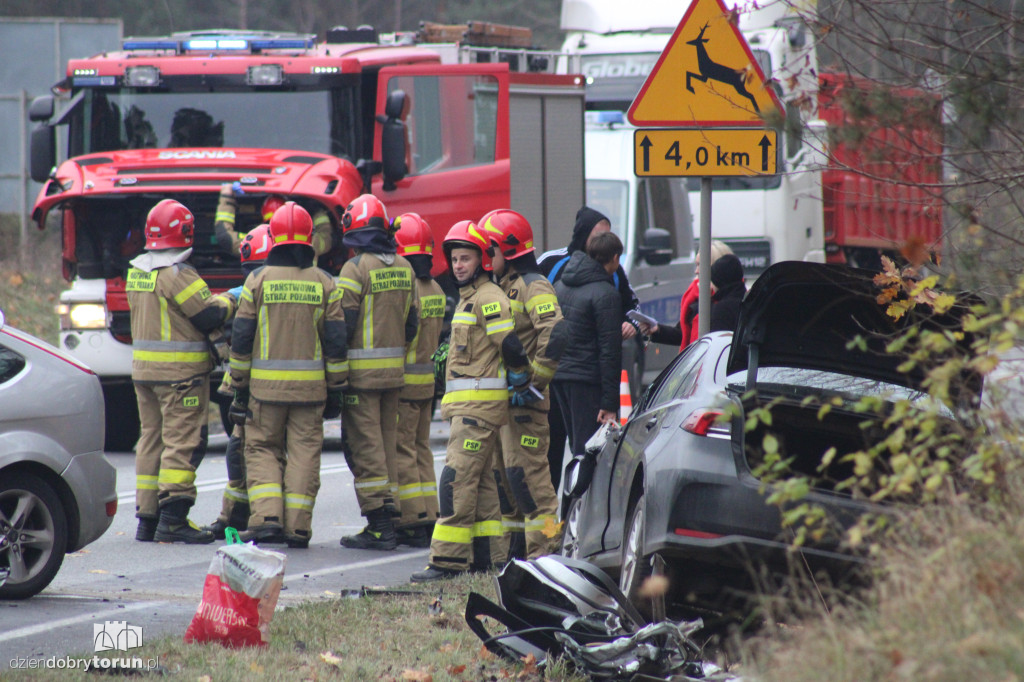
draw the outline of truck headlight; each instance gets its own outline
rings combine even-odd
[[[124,84],[131,87],[154,87],[160,85],[160,71],[156,66],[135,66],[126,68],[124,76]]]
[[[105,306],[99,303],[72,303],[68,304],[62,303],[56,307],[60,318],[60,330],[104,329],[107,325],[107,316]]]
[[[246,82],[249,86],[277,86],[282,84],[283,80],[283,69],[281,65],[273,64],[264,64],[248,66]]]

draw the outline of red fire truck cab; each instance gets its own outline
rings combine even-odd
[[[438,244],[456,220],[476,219],[495,207],[513,207],[531,220],[540,249],[567,243],[575,212],[584,201],[583,140],[584,83],[568,56],[516,47],[418,43],[412,33],[379,38],[372,29],[334,29],[322,43],[310,35],[230,31],[176,33],[166,37],[125,39],[122,50],[69,61],[66,78],[52,88],[63,104],[55,115],[55,97],[38,98],[30,108],[30,118],[41,123],[31,136],[32,178],[44,184],[32,213],[39,227],[58,223],[63,235],[63,274],[72,287],[61,296],[61,346],[90,365],[103,380],[108,416],[108,449],[130,449],[138,433],[131,377],[131,337],[123,277],[129,261],[142,250],[141,231],[150,207],[168,196],[188,206],[197,218],[193,262],[215,292],[241,283],[238,259],[220,250],[214,237],[214,215],[222,183],[240,184],[236,228],[243,233],[262,221],[258,211],[267,195],[283,195],[313,212],[325,210],[338,230],[345,206],[367,190],[382,198],[391,217],[415,210],[431,224]],[[338,268],[345,255],[337,252],[321,260],[321,266]],[[56,164],[58,139],[66,140],[66,161]],[[441,249],[435,250],[435,273],[445,270]]]

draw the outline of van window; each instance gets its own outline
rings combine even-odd
[[[410,96],[411,108],[405,121],[410,148],[409,175],[417,175],[494,162],[497,133],[497,105],[498,85],[495,77],[474,75],[454,76],[397,76],[388,80],[388,92],[401,89]]]
[[[638,203],[636,215],[637,234],[635,243],[642,244],[645,230],[654,227],[666,230],[670,233],[673,259],[692,252],[692,221],[689,209],[689,199],[682,180],[675,178],[654,178],[643,178],[638,185]]]

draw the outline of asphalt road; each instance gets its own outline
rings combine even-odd
[[[104,536],[82,550],[67,556],[58,575],[48,588],[30,600],[0,602],[0,670],[13,666],[12,659],[93,655],[93,625],[111,621],[124,621],[143,630],[144,641],[167,635],[182,636],[198,604],[211,559],[221,542],[203,546],[135,542],[134,506],[134,455],[130,453],[107,453],[117,470],[118,512]],[[371,585],[406,585],[410,574],[426,565],[428,550],[403,547],[391,552],[364,551],[341,548],[340,536],[360,531],[364,523],[355,500],[353,480],[341,454],[337,420],[325,426],[326,439],[321,468],[321,488],[314,509],[312,542],[306,551],[275,545],[268,548],[284,552],[288,558],[280,606],[286,606],[309,600],[333,598],[345,591]],[[198,498],[190,517],[200,525],[211,523],[219,512],[226,476],[224,456],[225,435],[211,436],[209,453],[197,471]],[[448,424],[436,420],[432,426],[432,443],[438,474],[443,464]]]

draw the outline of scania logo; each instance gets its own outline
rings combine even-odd
[[[187,150],[185,151],[166,151],[160,152],[158,158],[162,160],[171,159],[183,160],[186,159],[232,159],[236,158],[234,150]]]

